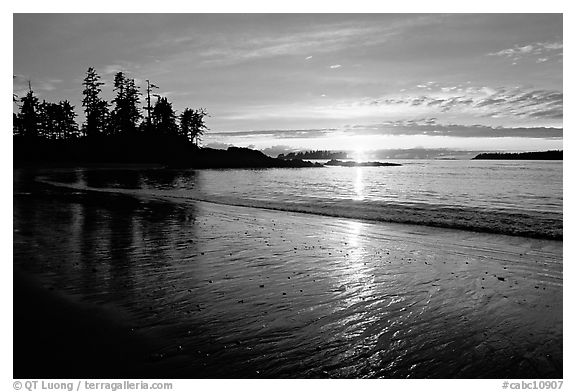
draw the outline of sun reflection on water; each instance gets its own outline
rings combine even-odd
[[[363,200],[364,198],[364,189],[363,172],[362,167],[357,167],[356,169],[354,181],[354,188],[355,196],[352,198],[355,200]]]

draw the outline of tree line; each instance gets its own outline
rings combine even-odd
[[[312,151],[298,152],[292,152],[285,154],[279,154],[276,158],[283,159],[347,159],[347,153],[343,152],[335,152],[327,150],[310,150]]]
[[[101,97],[103,82],[93,67],[89,67],[82,84],[84,88],[82,104],[85,115],[85,120],[82,125],[78,126],[73,105],[67,99],[57,103],[44,101],[40,102],[30,85],[27,94],[20,98],[13,95],[13,100],[19,105],[19,111],[13,115],[13,134],[21,139],[38,140],[70,140],[82,138],[89,140],[116,138],[121,137],[136,138],[142,135],[183,140],[197,146],[206,130],[205,118],[209,115],[204,108],[197,109],[185,108],[182,113],[178,116],[167,98],[156,94],[151,95],[157,99],[152,106],[150,96],[153,89],[158,88],[147,80],[146,93],[146,106],[141,106],[142,94],[134,79],[128,77],[122,72],[116,72],[112,86],[116,96],[109,102]],[[144,108],[146,116],[142,113]]]

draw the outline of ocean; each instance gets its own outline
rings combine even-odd
[[[486,161],[464,160],[398,160],[402,167],[337,167],[290,169],[230,170],[86,170],[76,172],[76,177],[67,180],[78,187],[125,189],[127,193],[205,201],[226,204],[378,221],[404,223],[551,239],[562,239],[562,161]]]

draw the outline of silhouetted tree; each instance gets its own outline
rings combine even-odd
[[[116,98],[112,101],[116,104],[111,114],[110,129],[112,134],[117,134],[122,133],[126,134],[135,132],[138,127],[137,124],[142,117],[139,107],[141,93],[139,91],[133,79],[126,78],[122,72],[118,72],[115,76],[114,83],[114,89],[117,93]]]
[[[125,84],[126,80],[123,72],[119,72],[115,74],[114,81],[114,86],[113,90],[116,91],[117,95],[112,101],[115,105],[110,114],[110,119],[108,131],[109,134],[119,134],[123,128],[123,109],[125,98]]]
[[[83,82],[85,88],[83,91],[84,97],[82,103],[85,109],[86,119],[83,127],[86,136],[91,137],[102,134],[106,128],[109,115],[108,104],[106,101],[100,98],[101,88],[99,87],[105,84],[100,81],[100,76],[98,75],[93,67],[89,67],[85,78]]]
[[[194,119],[194,114],[193,110],[189,108],[185,108],[179,118],[180,122],[180,135],[185,138],[189,141],[192,141],[192,130]]]
[[[152,110],[150,94],[153,89],[158,89],[159,87],[153,84],[147,79],[146,82],[147,82],[146,91],[146,100],[147,106],[143,108],[147,111],[146,126],[145,128],[150,131],[152,126],[151,117],[151,112]]]
[[[165,98],[158,98],[155,104],[152,111],[152,122],[154,130],[159,134],[163,135],[172,136],[178,136],[178,128],[176,122],[176,116],[172,107],[172,104]]]
[[[207,110],[201,108],[194,111],[194,115],[193,120],[194,118],[192,129],[192,142],[198,145],[200,138],[208,129],[205,123],[205,119],[208,115]]]
[[[74,107],[67,99],[56,103],[38,100],[29,84],[29,90],[26,95],[19,98],[13,94],[13,101],[19,106],[13,116],[13,131],[16,136],[14,150],[21,160],[41,161],[46,159],[95,161],[101,159],[118,160],[169,161],[176,163],[188,163],[186,156],[192,150],[189,142],[198,145],[201,137],[207,129],[205,119],[208,114],[204,108],[194,110],[187,107],[178,119],[171,103],[167,98],[151,93],[156,86],[147,81],[146,95],[148,116],[147,121],[140,121],[143,117],[140,103],[142,96],[134,80],[119,71],[114,78],[114,89],[113,110],[109,110],[110,104],[101,97],[103,83],[93,67],[89,67],[82,83],[83,87],[82,105],[86,116],[80,132],[77,122]],[[137,130],[148,130],[138,137],[118,138],[108,137],[112,135],[136,133]],[[59,141],[77,138],[86,139],[79,143],[64,143]],[[150,105],[149,99],[151,95],[158,98],[154,105]],[[102,139],[91,140],[97,136],[102,136]],[[51,143],[47,140],[58,140]]]
[[[39,101],[32,90],[29,83],[29,90],[27,94],[19,100],[23,103],[22,104],[18,116],[18,125],[17,127],[20,135],[28,138],[37,137],[39,136],[39,121],[40,121],[38,113],[39,109]]]
[[[38,105],[39,130],[38,131],[39,136],[45,139],[70,139],[78,136],[78,127],[75,120],[76,114],[73,107],[68,100],[52,103],[44,101]]]
[[[334,152],[327,150],[310,150],[312,151],[298,152],[292,152],[285,154],[279,154],[278,157],[280,159],[331,159],[329,160],[338,159],[346,159],[348,155],[344,152]]]
[[[70,139],[75,138],[79,136],[79,130],[75,118],[77,115],[74,110],[74,108],[68,100],[64,100],[59,102],[58,118],[58,126],[61,138],[66,139]]]
[[[20,134],[20,128],[21,130],[20,123],[18,117],[19,116],[15,113],[13,113],[13,135],[15,136],[19,136]]]
[[[45,139],[48,139],[52,138],[53,130],[52,117],[53,119],[53,111],[51,107],[52,104],[44,100],[39,103],[37,112],[38,120],[38,136]]]
[[[201,135],[208,129],[205,124],[204,119],[208,114],[205,109],[199,108],[201,109],[194,110],[187,107],[183,112],[180,117],[180,134],[188,140],[197,145],[199,141]]]

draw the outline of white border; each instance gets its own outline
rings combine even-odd
[[[443,12],[466,13],[564,13],[564,69],[574,70],[572,42],[575,36],[573,13],[568,1],[546,1],[538,2],[485,0],[473,3],[460,0],[442,1],[376,1],[356,0],[347,2],[298,0],[280,2],[246,0],[240,1],[213,0],[208,2],[158,2],[98,0],[97,4],[67,0],[56,3],[36,0],[28,0],[16,2],[4,2],[1,17],[3,52],[8,54],[9,61],[2,62],[3,108],[12,108],[10,99],[11,77],[7,68],[13,64],[12,13],[83,13],[87,12],[126,13],[134,12],[155,13],[193,12],[242,13],[290,12],[295,13],[415,13],[434,13]],[[501,391],[501,380],[333,380],[325,381],[303,380],[252,381],[220,380],[174,380],[174,390],[181,391],[221,388],[232,390],[268,391],[275,389],[283,390],[329,388],[334,392],[348,392],[360,383],[363,389],[382,392],[388,390],[429,391]],[[13,247],[12,228],[12,147],[11,114],[6,109],[4,127],[0,133],[0,164],[2,187],[2,200],[0,212],[2,247],[2,309],[5,316],[2,323],[2,343],[1,372],[6,391],[12,389],[12,254]],[[573,220],[574,210],[572,203],[574,176],[574,161],[571,157],[573,142],[573,121],[570,109],[565,112],[564,125],[564,149],[565,153],[564,170],[564,237],[568,239],[564,249],[564,385],[563,390],[570,390],[572,375],[568,369],[574,369],[574,362],[571,355],[574,351],[574,319],[571,300],[574,296],[574,250],[571,240],[574,236]],[[575,108],[571,89],[565,92],[566,108]],[[573,87],[573,75],[569,72],[564,73],[564,87]]]

